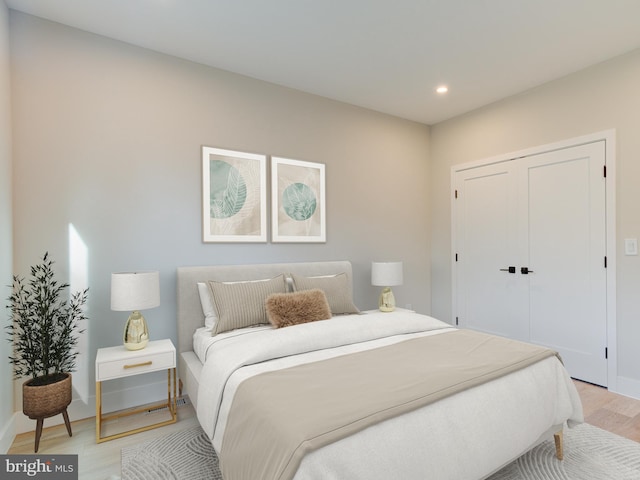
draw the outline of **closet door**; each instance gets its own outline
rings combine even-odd
[[[526,158],[520,162],[520,179],[519,192],[527,198],[520,203],[520,229],[523,257],[520,264],[533,272],[526,274],[519,273],[527,284],[529,303],[530,341],[558,351],[572,376],[599,385],[607,385],[606,339],[606,273],[605,264],[606,246],[605,213],[604,141]]]
[[[459,325],[488,333],[524,340],[528,340],[527,292],[523,289],[523,282],[516,268],[518,264],[517,235],[517,193],[518,180],[513,161],[470,169],[458,173],[456,179],[456,256],[457,284],[455,288]]]
[[[460,326],[547,346],[560,353],[569,372],[573,377],[603,386],[607,385],[606,336],[606,273],[605,266],[606,244],[605,179],[603,173],[605,161],[604,141],[456,172],[454,179],[457,196],[454,205],[455,251],[455,312]]]

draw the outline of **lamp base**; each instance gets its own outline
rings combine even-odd
[[[142,314],[138,311],[133,311],[129,317],[124,328],[123,341],[125,348],[129,350],[139,350],[145,348],[149,340],[149,335],[146,322]]]
[[[390,312],[394,311],[396,307],[396,303],[394,295],[390,287],[384,287],[379,298],[379,310],[383,312]]]

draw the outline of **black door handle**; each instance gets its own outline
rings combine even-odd
[[[501,268],[500,271],[504,271],[514,274],[512,273],[516,273],[516,267],[514,266],[510,266],[507,268]]]
[[[521,267],[521,274],[525,274],[525,275],[530,273],[534,273],[534,271],[529,269],[528,267]]]

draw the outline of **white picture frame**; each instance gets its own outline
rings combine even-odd
[[[273,243],[289,242],[300,243],[326,243],[326,207],[325,168],[324,164],[278,157],[271,157],[271,189],[272,227],[271,238]]]
[[[266,155],[256,154],[203,146],[202,151],[202,220],[203,242],[267,242],[267,175],[266,171],[267,159]]]

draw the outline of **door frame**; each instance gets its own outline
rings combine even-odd
[[[616,271],[617,267],[616,218],[616,133],[615,128],[578,137],[516,151],[452,166],[450,183],[451,195],[451,237],[452,323],[456,324],[455,319],[458,315],[457,308],[457,290],[456,247],[457,243],[456,232],[456,207],[455,194],[456,186],[455,182],[457,173],[465,170],[498,163],[513,161],[533,155],[541,154],[601,141],[605,141],[605,154],[606,176],[607,180],[605,185],[606,243],[606,256],[607,260],[606,277],[606,324],[607,337],[606,342],[608,354],[607,363],[607,384],[610,391],[617,392],[617,336],[616,313]]]

